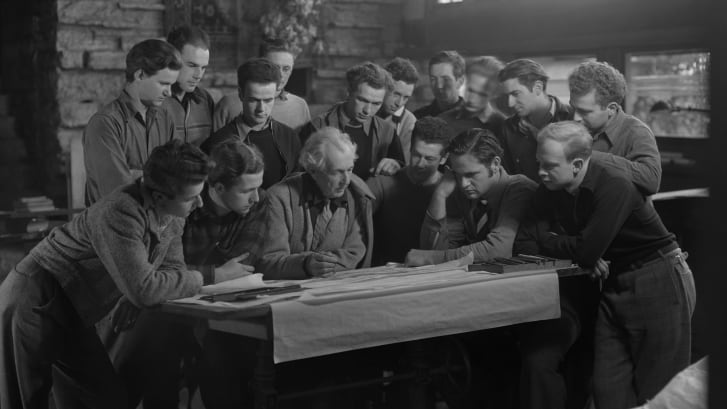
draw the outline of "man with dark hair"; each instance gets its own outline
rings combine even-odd
[[[604,62],[588,61],[578,65],[569,76],[570,102],[575,111],[576,118],[582,122],[594,137],[593,149],[595,157],[610,161],[629,170],[633,181],[645,195],[658,192],[661,178],[661,160],[654,134],[647,125],[635,117],[624,112],[622,107],[626,94],[626,82],[622,74],[612,66]]]
[[[245,275],[255,271],[253,266],[259,255],[263,233],[265,229],[264,206],[259,204],[264,165],[262,155],[256,148],[237,141],[230,141],[216,147],[210,157],[213,167],[210,171],[206,186],[201,193],[202,204],[190,214],[184,227],[183,243],[184,259],[188,267],[218,281]],[[141,398],[145,407],[162,408],[178,408],[179,387],[183,378],[181,368],[184,357],[192,358],[199,347],[191,328],[187,325],[170,321],[150,311],[141,311],[134,327],[119,334],[104,333],[103,337],[115,367],[127,386],[128,398],[131,406],[136,407]],[[189,364],[194,359],[186,359]]]
[[[631,408],[646,403],[677,373],[690,363],[690,321],[695,302],[694,281],[688,265],[672,234],[667,231],[657,213],[632,182],[630,170],[591,155],[593,140],[587,129],[579,123],[570,121],[548,125],[537,135],[537,157],[540,164],[540,176],[543,182],[536,194],[536,220],[545,220],[552,229],[538,232],[537,242],[544,255],[571,259],[602,280],[599,306],[595,329],[595,352],[593,381],[595,405],[599,408]],[[535,343],[548,341],[533,339]]]
[[[143,166],[153,149],[171,140],[174,136],[174,122],[165,110],[158,109],[171,94],[171,87],[177,80],[182,64],[179,52],[170,44],[160,40],[151,39],[135,44],[126,56],[126,84],[120,96],[115,100],[102,108],[92,116],[84,132],[83,145],[86,174],[86,194],[88,203],[92,204],[118,187],[130,183],[140,175]]]
[[[210,174],[206,188],[202,193],[203,206],[195,210],[188,218],[183,239],[186,263],[199,271],[241,269],[251,272],[261,254],[266,228],[266,205],[265,191],[261,189],[264,169],[263,154],[255,147],[234,140],[217,146],[212,152],[210,158],[215,165]],[[255,363],[256,341],[251,339],[209,330],[204,338],[199,380],[202,399],[206,408],[242,407],[249,397],[247,388],[240,388],[251,378]]]
[[[174,140],[153,150],[143,170],[143,178],[110,193],[63,226],[56,228],[19,263],[0,286],[0,374],[0,405],[4,408],[28,407],[47,408],[49,391],[53,386],[56,398],[65,401],[59,407],[127,408],[126,396],[94,327],[116,304],[120,305],[111,322],[118,332],[134,324],[134,310],[158,304],[166,300],[195,295],[204,284],[240,276],[236,274],[213,277],[186,268],[181,241],[185,218],[201,203],[200,195],[209,169],[207,158],[197,147]],[[55,379],[63,379],[62,383],[54,385]]]
[[[409,165],[403,168],[393,176],[380,175],[369,179],[367,183],[375,198],[373,207],[374,219],[374,241],[372,265],[377,266],[392,262],[403,262],[408,251],[413,248],[418,248],[420,232],[427,208],[434,190],[442,176],[439,168],[447,160],[446,150],[452,135],[450,127],[441,118],[423,117],[416,122],[413,130]]]
[[[272,118],[286,125],[298,132],[301,128],[311,120],[310,112],[307,104],[304,99],[285,90],[286,85],[293,71],[296,55],[284,40],[271,38],[263,40],[260,46],[259,57],[267,59],[280,68],[281,80],[278,87],[272,112]],[[239,98],[233,95],[227,95],[218,101],[214,117],[214,131],[218,130],[233,120],[242,110]]]
[[[451,169],[440,181],[434,192],[421,229],[421,244],[424,250],[411,250],[406,257],[407,265],[417,266],[444,262],[462,257],[472,252],[476,263],[488,261],[496,257],[511,257],[514,242],[520,222],[532,199],[537,184],[523,175],[509,175],[501,165],[503,151],[496,136],[489,130],[471,129],[456,136],[447,150]],[[457,209],[459,217],[448,217],[447,208]]]
[[[300,141],[297,134],[289,127],[271,117],[278,86],[281,80],[279,67],[264,58],[254,58],[243,63],[237,70],[239,97],[243,108],[241,113],[232,121],[216,132],[201,146],[205,152],[210,152],[216,145],[232,140],[238,140],[258,147],[265,158],[265,168],[262,187],[266,189],[291,174],[296,167],[296,163],[300,149]]]
[[[538,183],[538,165],[535,159],[535,154],[537,146],[536,135],[545,125],[554,122],[573,119],[573,111],[571,107],[562,103],[557,97],[547,94],[546,90],[548,77],[540,63],[527,59],[520,59],[509,62],[501,71],[498,76],[508,97],[508,106],[514,110],[515,114],[506,120],[500,138],[505,154],[503,158],[503,165],[511,174],[523,174]]]
[[[463,100],[458,93],[464,82],[465,76],[465,60],[458,52],[453,51],[441,51],[436,54],[430,59],[428,63],[430,83],[435,99],[428,105],[420,108],[413,112],[418,119],[429,115],[435,117],[445,111],[453,109],[462,105]]]
[[[302,279],[332,274],[338,271],[370,266],[373,237],[371,210],[372,195],[366,184],[353,173],[356,150],[356,146],[348,135],[336,128],[326,127],[313,133],[304,145],[300,155],[300,165],[306,171],[285,179],[268,190],[270,201],[268,224],[262,257],[256,266],[266,279]]]
[[[210,136],[212,129],[212,117],[214,110],[214,101],[210,94],[198,85],[201,81],[208,66],[210,55],[210,41],[207,33],[197,27],[189,26],[181,26],[173,29],[167,36],[167,42],[174,46],[180,53],[182,61],[182,65],[177,81],[172,86],[172,98],[165,99],[162,107],[172,119],[175,125],[175,138],[198,145]]]
[[[301,130],[301,140],[305,141],[312,133],[325,127],[334,127],[349,135],[357,147],[357,156],[354,171],[356,175],[365,180],[371,176],[380,174],[392,175],[400,169],[404,162],[404,154],[394,126],[376,115],[383,103],[386,93],[394,88],[390,74],[380,66],[371,62],[365,62],[347,69],[346,76],[348,88],[348,96],[345,101],[335,104],[331,109],[315,118]]]
[[[500,95],[500,84],[497,77],[504,65],[497,57],[487,56],[480,56],[468,61],[466,67],[466,83],[464,103],[460,106],[442,113],[438,116],[445,120],[452,127],[455,134],[457,135],[466,130],[477,128],[489,130],[498,137],[502,134],[502,128],[505,117],[490,104]]]
[[[392,77],[393,83],[393,89],[387,92],[383,103],[377,114],[381,118],[392,123],[396,129],[396,135],[400,141],[405,158],[405,163],[409,163],[409,154],[411,142],[411,133],[417,118],[405,107],[412,94],[419,77],[416,67],[408,60],[400,57],[396,57],[387,63],[384,67]]]

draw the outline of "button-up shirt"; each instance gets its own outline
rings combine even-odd
[[[658,192],[662,173],[660,156],[655,137],[650,128],[636,117],[629,115],[618,109],[616,114],[607,124],[603,130],[594,136],[593,148],[595,157],[610,161],[617,165],[627,169],[633,183],[645,194],[653,194]]]
[[[523,175],[510,175],[501,167],[499,178],[485,195],[476,200],[469,200],[457,189],[448,199],[447,209],[453,208],[458,210],[459,215],[455,217],[449,215],[442,219],[436,220],[427,211],[422,228],[421,239],[423,247],[427,249],[445,250],[445,260],[457,259],[473,252],[475,262],[483,262],[498,257],[511,257],[513,245],[521,222],[532,202],[532,198],[537,186],[533,181]],[[475,218],[476,209],[484,200],[486,204],[485,215]]]
[[[174,131],[174,124],[170,116],[163,110],[152,107],[146,108],[146,117],[142,114],[144,108],[138,99],[133,99],[125,89],[119,97],[92,116],[84,132],[83,143],[86,174],[86,185],[87,203],[92,204],[118,187],[129,183],[142,174],[143,166],[153,149],[173,139]]]
[[[162,109],[166,111],[172,119],[175,125],[175,138],[183,141],[192,143],[198,146],[209,137],[212,131],[212,119],[214,111],[214,101],[209,93],[200,87],[196,87],[194,91],[190,93],[185,93],[181,101],[175,96],[167,98],[162,105]]]

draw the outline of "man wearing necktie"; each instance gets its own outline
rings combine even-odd
[[[503,151],[496,136],[488,130],[474,128],[456,136],[448,148],[450,171],[445,173],[433,195],[423,223],[420,240],[423,250],[415,249],[409,252],[406,259],[407,265],[415,266],[440,263],[462,257],[472,252],[475,262],[483,262],[498,257],[511,257],[513,244],[522,217],[530,202],[537,185],[524,175],[509,175],[501,165]],[[447,209],[456,209],[457,214],[447,214]]]
[[[371,258],[370,251],[373,238],[371,208],[372,193],[364,182],[353,173],[356,156],[356,146],[348,135],[341,132],[337,129],[328,127],[313,133],[306,142],[301,152],[299,163],[306,172],[295,174],[268,189],[270,202],[267,231],[261,258],[256,270],[262,272],[266,279],[302,279],[331,274],[339,271],[369,266]]]

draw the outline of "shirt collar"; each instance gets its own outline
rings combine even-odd
[[[481,202],[488,205],[491,208],[497,208],[499,207],[506,188],[511,177],[501,165],[499,175],[497,180],[485,194],[478,200]]]
[[[280,92],[276,98],[282,101],[286,101],[288,98],[288,92],[283,89]]]
[[[140,193],[142,206],[149,218],[150,222],[150,230],[156,234],[161,236],[161,232],[168,226],[175,216],[168,215],[160,217],[154,203],[151,195],[152,191],[143,184],[141,176],[134,182]]]
[[[517,117],[519,118],[518,126],[523,133],[530,133],[535,135],[542,129],[537,127],[525,118],[521,117]],[[552,122],[556,112],[557,104],[555,98],[549,95],[550,103],[550,107],[546,116],[544,124],[548,124]]]
[[[243,140],[248,136],[250,132],[256,131],[257,132],[265,130],[271,128],[272,116],[269,116],[266,123],[255,127],[251,127],[247,125],[243,119],[243,114],[241,113],[236,117],[235,121],[237,129],[240,134]]]
[[[337,114],[341,130],[344,130],[346,126],[348,126],[351,120],[346,114],[345,109],[346,101],[342,102],[337,108]],[[362,124],[365,134],[369,135],[372,121],[373,123],[374,117],[368,119],[369,120]]]
[[[616,114],[606,125],[603,130],[596,135],[594,139],[597,139],[601,137],[605,137],[612,145],[616,138],[622,133],[621,129],[625,119],[625,115],[621,109],[617,108]]]
[[[323,195],[317,184],[311,175],[307,172],[302,175],[303,181],[303,196],[302,194],[303,201],[309,205],[316,206],[322,206],[327,200]],[[347,202],[346,193],[343,196],[330,199],[332,210],[334,210],[339,207],[347,207]]]
[[[119,100],[124,108],[128,111],[129,117],[134,117],[138,115],[141,120],[145,117],[142,112],[146,111],[146,118],[153,118],[155,114],[155,110],[151,107],[146,107],[142,104],[140,100],[131,96],[125,88],[119,97]]]

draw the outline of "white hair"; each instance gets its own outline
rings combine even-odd
[[[325,170],[326,164],[326,146],[332,146],[342,152],[351,152],[354,156],[356,152],[356,144],[352,142],[350,136],[336,128],[330,127],[324,127],[312,134],[307,140],[301,150],[299,158],[299,164],[308,172],[319,170]]]

